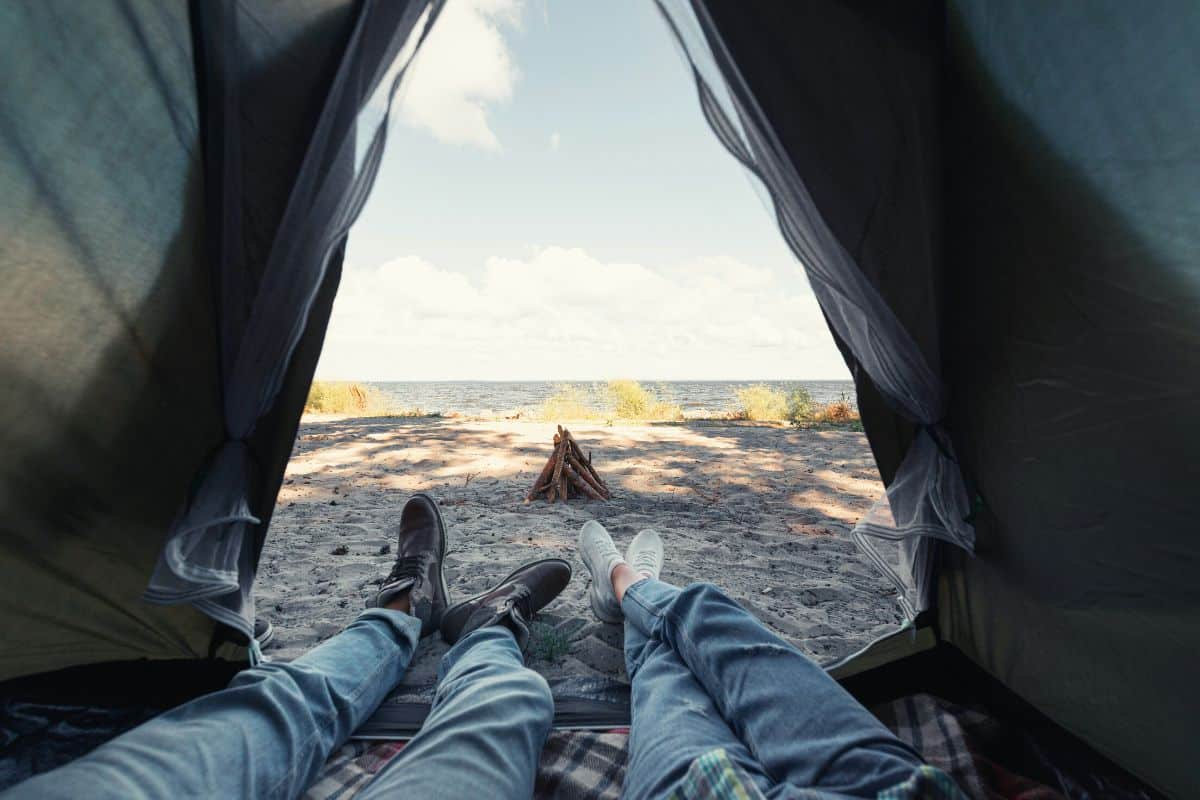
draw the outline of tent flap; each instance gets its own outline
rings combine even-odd
[[[941,52],[934,4],[868,15],[841,4],[722,3],[699,0],[660,0],[659,6],[692,65],[706,117],[725,146],[766,187],[783,236],[805,270],[814,293],[855,374],[865,374],[895,415],[915,425],[915,442],[883,473],[892,475],[885,500],[855,531],[855,538],[901,590],[901,605],[911,618],[932,604],[933,538],[970,550],[974,543],[968,495],[948,436],[943,428],[946,396],[940,375],[936,329],[914,312],[911,292],[883,295],[898,271],[909,277],[937,275],[939,255],[936,245],[939,188],[934,177],[937,112],[934,88]],[[898,542],[899,568],[891,568],[872,543],[875,538]],[[937,298],[917,292],[917,303],[936,309]],[[914,323],[922,345],[894,309],[894,304]],[[809,191],[810,180],[822,194]]]
[[[260,274],[252,281],[245,276],[246,227],[235,217],[242,204],[239,164],[253,129],[244,130],[241,114],[221,114],[221,127],[208,129],[220,168],[222,225],[212,232],[221,239],[209,248],[218,255],[224,424],[227,439],[203,466],[194,492],[177,516],[144,597],[156,603],[190,602],[215,619],[251,638],[254,620],[252,592],[257,549],[250,527],[260,521],[250,513],[256,466],[247,442],[259,419],[273,407],[332,259],[366,198],[378,166],[391,102],[407,64],[395,64],[414,29],[421,37],[433,21],[429,2],[362,4],[287,201]],[[259,35],[241,4],[204,4],[198,14],[207,48],[204,61],[214,72],[210,102],[238,103],[257,65],[238,37],[248,30]],[[368,106],[386,74],[389,79],[381,113]]]

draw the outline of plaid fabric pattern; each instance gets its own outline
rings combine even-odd
[[[910,778],[903,783],[885,790],[877,795],[877,800],[961,800],[964,796],[956,783],[944,772],[934,767],[926,765],[916,770]]]
[[[609,732],[553,731],[548,738],[540,759],[534,794],[536,800],[618,800],[623,783],[626,765],[628,729],[615,729]],[[333,754],[319,777],[304,795],[305,800],[347,800],[363,789],[381,769],[403,750],[405,742],[352,741]]]
[[[682,783],[672,794],[670,800],[766,800],[751,779],[730,761],[724,749],[715,749],[695,760]],[[963,800],[963,794],[950,777],[940,770],[931,766],[922,766],[905,782],[879,793],[876,800]],[[797,800],[834,800],[840,796],[814,789],[801,789],[788,796]]]
[[[764,800],[764,796],[742,771],[730,762],[724,749],[715,749],[696,759],[692,764],[681,785],[672,792],[669,800]]]
[[[916,694],[873,709],[873,713],[902,740],[922,754],[927,763],[945,773],[972,799],[1011,798],[1015,800],[1064,800],[1063,794],[1037,781],[1009,770],[989,758],[986,754],[1002,749],[1001,744],[1011,741],[1014,732],[987,714],[966,708],[929,694]]]
[[[919,694],[905,697],[883,706],[873,709],[873,713],[904,742],[921,754],[927,763],[945,772],[971,797],[986,797],[985,791],[967,740],[965,729],[977,726],[989,718],[980,713],[947,704],[927,694]]]
[[[1058,800],[1062,795],[1035,781],[1004,769],[983,755],[993,741],[1009,734],[992,717],[921,693],[872,710],[901,739],[923,754],[929,765],[914,772],[909,780],[880,794],[879,800],[947,800],[965,795],[973,799],[1016,798],[1023,800]],[[606,732],[552,731],[543,750],[533,796],[539,800],[615,800],[621,792],[627,760],[627,729]],[[376,773],[403,749],[404,742],[351,742],[333,755],[323,772],[305,796],[309,800],[346,800],[363,788]],[[676,795],[681,798],[759,800],[762,796],[754,783],[729,761],[723,750],[715,750],[696,760]],[[829,795],[812,789],[800,791],[799,798],[818,800]]]
[[[535,800],[618,800],[626,770],[628,729],[619,729],[608,733],[556,731],[549,736],[540,760],[534,795]]]
[[[334,753],[327,761],[321,774],[304,795],[304,800],[346,800],[366,786],[370,779],[404,748],[406,742],[400,741],[388,742],[352,741]]]

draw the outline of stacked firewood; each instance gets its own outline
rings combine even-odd
[[[594,500],[607,500],[612,496],[610,491],[593,466],[590,451],[586,457],[571,433],[559,425],[558,432],[554,437],[554,452],[541,472],[526,498],[527,502],[543,494],[548,503],[581,495]]]

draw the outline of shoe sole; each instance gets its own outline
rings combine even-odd
[[[623,614],[616,615],[612,615],[602,608],[602,600],[594,589],[595,581],[594,576],[592,579],[592,588],[589,588],[589,602],[592,610],[595,617],[602,622],[610,624],[621,624],[624,620]]]
[[[274,641],[276,633],[272,623],[268,622],[265,630],[261,636],[255,637],[261,649],[265,650]]]
[[[502,579],[487,589],[473,596],[447,607],[442,617],[443,621],[453,613],[481,599],[512,579],[516,575],[528,568],[553,562],[565,565],[568,570],[568,584],[574,573],[570,563],[563,559],[555,557],[551,557],[523,564],[515,569]]]
[[[438,505],[434,499],[425,493],[415,493],[409,500],[419,497],[427,501],[433,508],[439,531],[440,556],[438,562],[439,583],[446,603],[446,607],[436,620],[432,621],[432,629],[430,633],[440,628],[441,619],[451,606],[450,594],[444,572],[444,562],[448,547],[448,541],[447,530]]]

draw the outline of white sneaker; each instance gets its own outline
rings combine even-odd
[[[579,537],[579,550],[584,563],[591,575],[591,583],[589,591],[589,600],[595,616],[602,621],[610,623],[619,623],[624,619],[612,585],[611,578],[612,571],[623,559],[606,529],[596,521],[590,519],[582,526]]]
[[[635,572],[647,574],[654,579],[659,579],[664,559],[664,550],[661,538],[657,532],[651,529],[646,529],[637,534],[628,547],[625,556],[625,560]]]

